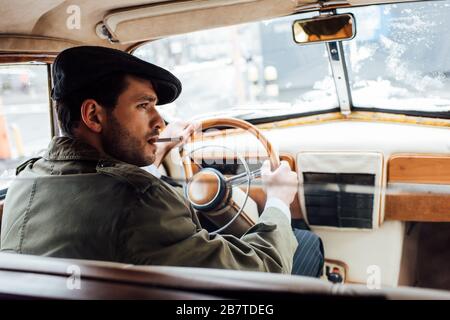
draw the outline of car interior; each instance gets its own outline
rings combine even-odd
[[[14,179],[16,167],[26,160],[42,153],[53,136],[61,135],[50,94],[52,83],[51,65],[58,53],[67,48],[82,45],[92,45],[116,48],[168,69],[181,79],[183,90],[179,100],[158,109],[167,123],[182,118],[201,122],[203,131],[178,150],[172,150],[158,171],[184,186],[187,198],[196,210],[203,226],[212,233],[230,233],[240,237],[257,221],[264,208],[266,195],[261,185],[259,168],[264,160],[269,160],[273,168],[285,160],[299,177],[298,193],[290,207],[293,226],[315,232],[323,241],[326,258],[321,279],[235,270],[222,270],[164,266],[140,266],[101,261],[74,260],[7,253],[0,253],[0,298],[65,299],[200,299],[261,298],[294,299],[310,296],[364,299],[450,299],[450,276],[446,266],[450,260],[450,81],[450,42],[447,32],[450,27],[450,0],[413,1],[369,0],[195,0],[173,1],[149,0],[76,0],[16,1],[0,0],[0,189],[0,223],[9,183]],[[68,290],[68,283],[75,283],[81,274],[82,290]],[[214,210],[226,201],[233,211]],[[198,187],[206,181],[213,187]],[[210,182],[220,175],[218,184]]]

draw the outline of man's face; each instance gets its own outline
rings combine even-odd
[[[113,110],[108,112],[107,122],[103,129],[101,137],[102,145],[105,152],[119,160],[138,166],[146,166],[152,164],[155,160],[156,147],[155,142],[158,137],[159,131],[163,128],[164,124],[163,120],[157,111],[155,107],[157,100],[157,96],[150,81],[127,75],[126,80],[128,85],[124,92],[118,97],[117,104]]]

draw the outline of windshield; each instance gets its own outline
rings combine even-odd
[[[292,22],[299,16],[292,16],[279,19],[197,32],[156,41],[145,45],[135,51],[135,55],[145,60],[162,66],[170,70],[182,81],[183,91],[179,99],[172,105],[162,107],[161,111],[166,118],[175,117],[196,117],[220,115],[227,115],[248,119],[259,117],[330,109],[339,107],[325,45],[299,46],[292,41]]]
[[[244,119],[269,118],[284,115],[319,113],[339,110],[338,95],[330,65],[326,43],[299,45],[292,40],[292,21],[319,15],[314,12],[235,26],[221,28],[170,37],[143,45],[135,51],[135,55],[145,60],[165,67],[179,77],[183,84],[183,91],[179,99],[170,105],[161,107],[160,111],[168,122],[176,118],[192,119],[219,116],[230,116]],[[354,9],[338,10],[338,13],[351,12],[355,17],[357,34],[353,40],[343,41],[346,70],[353,108],[367,108],[407,112],[414,111],[429,113],[450,111],[450,58],[450,42],[446,33],[450,28],[450,0],[359,7]]]
[[[344,42],[344,50],[346,57],[353,105],[357,107],[421,111],[428,112],[441,112],[450,111],[450,39],[448,33],[450,29],[450,1],[428,1],[356,8],[352,10],[343,10],[339,12],[353,12],[357,22],[357,37],[351,41]]]

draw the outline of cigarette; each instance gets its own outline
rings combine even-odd
[[[157,142],[177,142],[182,140],[184,138],[180,136],[181,137],[165,138],[159,138],[159,139],[155,141]]]

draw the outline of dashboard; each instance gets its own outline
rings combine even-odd
[[[263,133],[278,151],[280,159],[288,161],[292,169],[297,172],[300,182],[297,197],[291,205],[291,214],[294,219],[303,219],[312,231],[318,234],[323,240],[327,260],[340,262],[346,269],[346,282],[366,283],[369,269],[382,270],[381,284],[395,286],[400,284],[409,285],[408,280],[402,280],[402,274],[406,272],[403,264],[408,258],[405,248],[410,240],[405,235],[407,222],[450,222],[450,131],[448,127],[436,127],[398,123],[355,121],[331,121],[300,125],[289,124],[261,129]],[[202,140],[200,145],[222,145],[238,153],[251,162],[250,169],[258,168],[266,157],[265,152],[254,137],[241,131],[233,130],[223,130]],[[216,163],[219,156],[203,151],[203,164],[211,164],[224,173],[233,175],[242,172],[242,167],[233,155],[225,155],[235,160]],[[266,196],[257,181],[251,188],[250,194],[259,213],[263,210]]]

